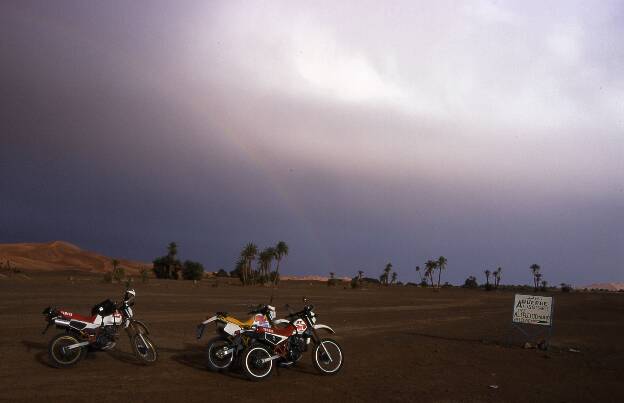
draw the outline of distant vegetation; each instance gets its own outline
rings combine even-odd
[[[541,267],[537,264],[532,264],[530,267],[533,276],[534,290],[538,292],[540,281],[542,277],[541,271],[540,273]]]
[[[177,245],[175,242],[171,242],[168,246],[168,251],[167,255],[160,257],[156,258],[153,262],[153,270],[156,277],[160,279],[179,279],[179,273],[182,268],[181,262],[177,259],[177,252],[178,254]]]
[[[11,263],[11,261],[7,259],[4,265],[0,260],[0,271],[2,271],[6,270],[6,272],[10,275],[14,275],[20,273],[21,273],[21,271],[16,265]]]
[[[204,268],[201,263],[187,260],[183,264],[182,273],[182,277],[186,280],[202,280],[204,273]]]
[[[266,285],[271,283],[274,287],[278,286],[280,277],[279,274],[280,264],[283,258],[289,254],[289,246],[284,241],[280,241],[273,247],[268,247],[261,251],[258,248],[255,244],[251,242],[244,246],[236,263],[235,269],[230,272],[231,277],[239,277],[243,286],[258,284]],[[277,263],[273,272],[272,267],[274,261]]]
[[[178,248],[176,242],[171,242],[168,246],[167,251],[168,251],[167,255],[156,258],[153,262],[153,271],[156,277],[160,279],[174,279],[176,280],[180,278],[180,271],[184,280],[202,280],[204,273],[204,268],[202,264],[198,262],[187,260],[182,263],[180,261],[177,257],[178,253]]]
[[[120,282],[124,279],[125,275],[125,269],[119,266],[119,261],[115,259],[114,258],[112,262],[113,268],[112,273],[112,277],[114,281]]]
[[[112,268],[110,272],[105,272],[103,276],[103,281],[107,283],[111,283],[114,281],[120,283],[124,279],[125,275],[125,269],[119,265],[121,263],[116,259],[111,259]]]
[[[141,267],[140,274],[141,280],[143,283],[147,283],[149,279],[149,270],[147,267],[143,267],[142,269]]]

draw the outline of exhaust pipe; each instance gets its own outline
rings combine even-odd
[[[67,354],[67,352],[80,347],[86,346],[90,344],[90,342],[86,341],[84,342],[77,343],[67,346],[63,347],[62,350],[63,354]]]
[[[273,356],[272,356],[268,358],[263,359],[262,358],[261,363],[265,364],[264,363],[277,359],[281,357],[280,355],[275,355]]]

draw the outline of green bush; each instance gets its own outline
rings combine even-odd
[[[478,288],[478,284],[475,276],[469,276],[465,281],[463,288]]]
[[[198,262],[188,260],[184,262],[182,269],[182,277],[186,280],[202,280],[204,273],[204,268],[202,264]]]

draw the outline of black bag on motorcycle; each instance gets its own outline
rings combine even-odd
[[[107,316],[113,314],[116,309],[116,304],[112,301],[109,299],[106,300],[101,302],[93,307],[91,313],[92,316],[100,315],[101,316]]]

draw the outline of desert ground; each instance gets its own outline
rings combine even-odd
[[[320,322],[334,327],[345,354],[344,367],[339,374],[329,377],[317,375],[307,355],[295,368],[279,369],[266,382],[250,383],[237,372],[222,374],[209,372],[204,366],[203,348],[208,337],[198,342],[195,338],[195,325],[217,310],[226,310],[244,318],[247,304],[268,302],[272,289],[257,287],[243,287],[223,281],[216,288],[213,280],[200,282],[156,280],[133,283],[137,293],[135,316],[148,324],[160,354],[159,361],[153,366],[143,366],[133,358],[127,338],[123,335],[116,351],[91,353],[74,368],[61,370],[50,367],[47,356],[47,343],[58,330],[52,328],[43,336],[42,309],[51,304],[87,314],[92,305],[106,298],[120,299],[124,285],[102,283],[100,275],[44,272],[0,278],[0,363],[0,401],[149,401],[153,402],[228,401],[347,401],[391,402],[396,401],[480,402],[485,401],[559,402],[624,401],[624,293],[585,293],[555,294],[554,334],[548,351],[504,345],[510,326],[513,292],[454,289],[433,290],[410,287],[394,287],[351,290],[340,287],[328,287],[321,282],[285,281],[275,293],[274,305],[285,314],[284,303],[299,307],[305,294],[315,306]]]

